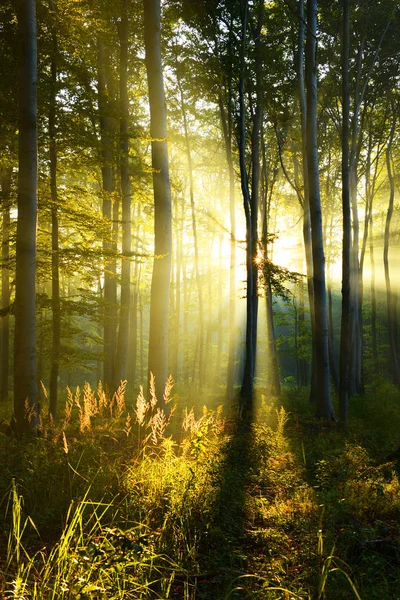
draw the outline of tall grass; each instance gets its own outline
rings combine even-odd
[[[86,383],[82,389],[68,390],[64,414],[57,425],[43,418],[40,438],[24,446],[0,437],[0,450],[5,470],[0,476],[0,487],[8,479],[0,526],[7,531],[3,560],[0,556],[0,597],[15,599],[123,599],[220,600],[241,598],[331,600],[389,597],[397,585],[389,580],[385,586],[377,584],[379,574],[366,567],[369,550],[378,539],[378,525],[365,538],[369,512],[385,521],[379,527],[392,527],[391,541],[395,535],[394,517],[400,506],[399,482],[389,465],[374,465],[363,447],[333,431],[315,430],[315,425],[264,399],[257,418],[244,435],[233,419],[225,420],[221,406],[215,410],[177,409],[170,379],[160,405],[151,380],[148,398],[141,389],[133,407],[126,408],[123,383],[111,398],[99,383],[95,391]],[[312,435],[303,433],[311,426]]]

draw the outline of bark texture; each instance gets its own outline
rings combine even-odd
[[[331,400],[330,389],[328,339],[329,338],[325,276],[325,265],[319,175],[317,133],[317,64],[316,60],[317,44],[317,0],[308,0],[307,6],[306,76],[307,98],[307,126],[306,130],[307,138],[307,159],[311,229],[313,264],[314,310],[315,365],[318,382],[318,395],[316,399],[316,413],[318,417],[329,419],[336,419]]]
[[[15,332],[14,343],[14,422],[18,435],[36,429],[38,417],[36,381],[36,238],[37,216],[37,53],[35,0],[20,0],[17,4],[20,53],[19,94],[19,160],[18,183],[18,212],[16,250]]]
[[[144,0],[144,25],[146,64],[149,94],[150,114],[150,129],[152,152],[153,184],[154,190],[154,229],[155,235],[154,260],[151,287],[149,348],[148,369],[155,377],[157,394],[160,402],[162,398],[164,385],[168,376],[168,331],[170,279],[172,252],[172,231],[171,198],[169,172],[165,97],[162,67],[161,46],[160,0]]]

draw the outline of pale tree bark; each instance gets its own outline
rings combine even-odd
[[[2,260],[2,306],[3,310],[8,310],[10,303],[10,270],[9,266],[10,242],[10,212],[11,190],[12,168],[6,168],[2,174],[1,179],[1,188],[2,216],[3,220],[2,231],[2,250],[1,254]],[[1,367],[0,390],[0,401],[7,401],[9,391],[8,387],[9,371],[9,326],[10,318],[8,312],[2,316],[1,323]]]
[[[14,421],[16,430],[19,435],[35,429],[38,421],[38,413],[36,383],[36,239],[37,217],[37,49],[35,0],[18,0],[17,7],[20,53],[19,94],[19,160],[18,183],[18,213],[16,247],[15,333],[14,338]]]
[[[319,391],[318,386],[318,381],[315,364],[316,357],[315,334],[314,295],[313,278],[313,265],[309,193],[307,156],[307,105],[305,84],[304,61],[305,23],[304,4],[304,0],[299,0],[299,22],[298,45],[297,70],[302,141],[303,173],[304,190],[303,197],[303,237],[305,252],[307,287],[310,314],[312,346],[311,377],[310,396],[310,402],[316,403]]]
[[[307,160],[311,227],[313,266],[314,302],[315,367],[317,371],[318,385],[318,395],[316,399],[316,413],[318,417],[329,419],[336,419],[331,400],[329,370],[328,333],[328,321],[325,276],[325,265],[319,175],[317,133],[317,66],[316,62],[317,40],[317,0],[308,0],[307,5],[306,67],[307,111],[306,128],[307,138]]]
[[[129,137],[128,128],[129,110],[128,87],[128,15],[127,10],[128,0],[123,0],[122,16],[119,28],[120,42],[120,170],[122,201],[122,255],[121,278],[121,300],[115,372],[115,388],[126,379],[128,359],[129,325],[130,299],[131,292],[130,285],[131,261],[131,194],[129,170]]]
[[[168,376],[168,333],[170,276],[172,253],[172,232],[171,195],[169,175],[166,114],[161,52],[161,13],[160,0],[144,0],[144,26],[146,65],[149,95],[150,113],[150,133],[151,137],[154,198],[154,226],[155,236],[154,259],[151,288],[149,354],[148,369],[155,377],[158,400],[162,399],[164,386]]]
[[[349,121],[350,117],[349,64],[350,31],[349,22],[350,0],[343,0],[342,60],[342,206],[343,228],[342,255],[342,303],[340,349],[339,417],[342,426],[346,427],[348,412],[350,343],[349,337],[351,319],[350,306],[350,275],[351,241],[351,218],[350,195],[349,148]]]
[[[56,99],[57,87],[57,59],[58,49],[57,36],[54,22],[55,18],[55,6],[54,1],[50,0],[50,8],[53,13],[52,40],[51,73],[49,108],[49,131],[50,153],[50,177],[51,199],[51,218],[52,224],[51,228],[52,248],[52,346],[50,382],[50,401],[49,412],[54,422],[57,418],[58,396],[58,382],[60,351],[60,329],[61,325],[59,263],[59,241],[58,208],[57,169],[56,115],[57,113],[57,103]]]

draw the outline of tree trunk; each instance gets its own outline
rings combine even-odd
[[[259,200],[260,174],[260,139],[262,120],[262,81],[261,32],[264,5],[260,2],[257,26],[256,30],[253,34],[255,49],[256,90],[256,105],[253,117],[253,126],[251,140],[251,193],[249,192],[248,179],[245,162],[245,146],[246,140],[244,87],[245,73],[246,40],[248,4],[245,0],[242,17],[242,32],[241,69],[239,85],[240,119],[240,140],[239,149],[241,182],[246,222],[246,244],[247,296],[246,355],[241,395],[250,410],[253,399],[256,354],[257,334],[258,299],[258,268],[256,260],[257,256],[258,233],[257,229]]]
[[[316,63],[317,37],[317,0],[307,0],[307,26],[306,64],[307,108],[307,159],[311,228],[313,263],[315,338],[315,367],[317,372],[318,384],[317,409],[316,413],[318,417],[329,419],[335,419],[330,392],[328,338],[328,322],[325,277],[325,263],[323,243],[323,235],[319,177],[317,131],[317,67]]]
[[[134,251],[135,261],[132,290],[131,293],[132,295],[130,307],[129,328],[130,349],[129,352],[129,363],[130,367],[128,371],[128,379],[131,383],[134,389],[136,385],[137,375],[138,335],[138,304],[141,267],[139,256],[139,241],[140,227],[139,223],[140,219],[140,203],[139,203],[136,217],[138,222],[136,229],[135,244]]]
[[[236,226],[235,203],[235,176],[232,153],[232,120],[230,104],[232,99],[228,96],[228,117],[226,114],[222,96],[220,93],[219,100],[220,115],[225,146],[226,158],[228,167],[229,179],[229,201],[230,223],[230,265],[229,288],[229,343],[228,356],[227,379],[227,399],[228,403],[232,402],[234,389],[235,340],[236,308]]]
[[[10,279],[9,256],[10,242],[9,238],[10,234],[10,203],[11,187],[12,169],[8,168],[2,174],[1,186],[2,192],[2,214],[3,218],[2,237],[2,308],[5,309],[9,307],[10,303]],[[8,400],[9,358],[9,312],[2,317],[1,324],[1,368],[0,391],[0,400],[4,402]]]
[[[131,262],[131,195],[129,171],[129,143],[128,126],[129,110],[128,87],[128,21],[127,6],[128,0],[123,0],[123,10],[119,29],[120,37],[120,134],[120,167],[122,202],[122,255],[121,278],[121,300],[119,324],[117,352],[115,372],[115,388],[126,379],[128,359],[129,325],[130,297],[131,293],[130,284]]]
[[[349,0],[343,0],[342,70],[342,188],[343,241],[342,246],[342,303],[340,349],[340,359],[339,416],[342,426],[346,427],[348,412],[349,382],[350,336],[351,313],[350,294],[351,226],[350,187],[349,156],[349,111],[350,107],[349,78],[349,50],[350,40],[349,17]]]
[[[265,273],[266,317],[267,349],[267,382],[273,395],[278,396],[281,392],[279,372],[279,367],[276,344],[273,307],[273,297],[271,283],[271,278]],[[262,179],[263,183],[262,188],[261,204],[262,230],[262,240],[264,261],[268,264],[270,260],[269,253],[269,226],[271,201],[276,180],[277,169],[278,161],[273,165],[272,172],[268,178],[265,142],[263,133],[261,133],[262,159]]]
[[[110,258],[112,251],[112,196],[114,189],[113,160],[113,146],[111,120],[109,115],[110,111],[109,89],[107,89],[108,62],[107,51],[101,41],[98,47],[98,96],[102,159],[103,207],[103,215],[109,224],[109,229],[103,240],[104,262],[104,293],[103,366],[103,383],[105,388],[111,392],[114,382],[115,330],[116,324],[114,320],[115,304],[116,300],[115,287],[114,261]]]
[[[36,238],[37,216],[37,52],[35,0],[20,0],[17,4],[20,52],[19,105],[19,161],[18,184],[18,213],[16,247],[15,333],[14,342],[14,415],[16,430],[19,435],[36,428],[38,419],[36,383]]]
[[[298,79],[299,98],[301,125],[304,191],[303,198],[303,235],[305,254],[307,282],[307,288],[310,314],[312,354],[311,369],[310,402],[315,403],[319,393],[317,373],[315,365],[316,356],[315,335],[314,295],[313,278],[313,265],[312,246],[309,191],[307,157],[307,105],[305,85],[304,64],[305,19],[304,14],[304,0],[299,0],[299,23],[298,46],[297,75]]]
[[[152,151],[153,184],[154,190],[155,234],[154,261],[151,287],[149,352],[148,369],[155,377],[157,395],[160,403],[163,394],[164,386],[168,376],[168,334],[170,273],[171,269],[172,237],[171,197],[169,175],[166,117],[166,110],[162,66],[161,53],[161,43],[160,0],[144,0],[144,18],[146,65],[149,93],[150,115],[150,130]]]
[[[377,376],[379,373],[379,360],[377,340],[376,316],[377,310],[376,290],[375,281],[375,263],[374,254],[373,231],[373,222],[372,211],[370,217],[370,223],[369,227],[370,233],[370,251],[371,273],[370,291],[371,295],[371,333],[372,353],[374,365],[374,371]]]
[[[217,352],[215,364],[215,382],[218,389],[221,379],[222,345],[223,347],[223,259],[222,255],[223,241],[223,236],[220,232],[219,239],[219,261],[218,284],[218,306],[217,329]],[[211,272],[210,274],[210,281],[211,279]]]
[[[394,112],[392,125],[386,153],[386,163],[390,189],[389,203],[386,218],[384,238],[384,246],[383,257],[385,277],[387,302],[387,313],[388,331],[393,373],[393,381],[396,386],[400,387],[400,367],[397,352],[395,320],[396,321],[394,313],[395,309],[394,295],[391,288],[389,261],[390,228],[394,205],[395,187],[391,161],[391,148],[394,135],[397,114]]]
[[[52,348],[50,382],[50,400],[49,413],[51,418],[55,423],[57,418],[58,396],[58,384],[60,349],[60,330],[61,324],[59,267],[59,238],[58,215],[57,167],[56,117],[57,106],[56,105],[57,83],[57,58],[58,50],[57,37],[54,24],[52,30],[51,84],[50,90],[49,109],[49,131],[50,153],[50,174],[52,233],[51,232],[52,244]],[[52,0],[50,0],[50,8],[54,14],[55,6]],[[52,18],[55,19],[55,13]]]

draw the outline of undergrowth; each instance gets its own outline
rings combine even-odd
[[[24,443],[0,432],[0,499],[0,529],[6,533],[0,538],[0,593],[4,599],[152,599],[217,600],[245,598],[274,599],[379,599],[400,597],[399,541],[400,489],[394,463],[383,459],[382,453],[374,452],[377,436],[373,426],[366,433],[361,415],[353,414],[354,425],[347,437],[328,424],[313,421],[306,400],[292,392],[279,400],[263,398],[252,420],[227,417],[222,408],[182,409],[182,401],[172,394],[172,380],[168,381],[162,401],[157,400],[153,380],[147,398],[141,389],[134,407],[126,409],[123,383],[111,399],[100,384],[95,391],[88,384],[67,393],[63,417],[57,425],[44,418],[37,438]],[[388,454],[395,439],[385,440]],[[391,407],[390,433],[395,409]]]

